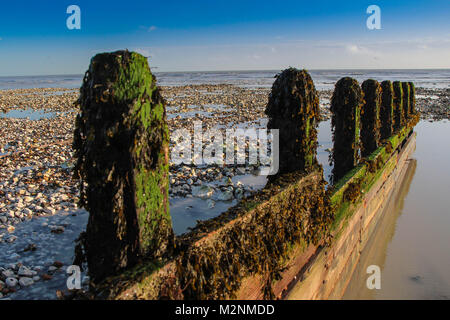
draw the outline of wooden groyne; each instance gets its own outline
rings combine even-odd
[[[322,169],[317,160],[317,125],[320,120],[318,95],[308,71],[290,68],[280,73],[274,83],[266,112],[269,118],[269,128],[280,130],[279,172],[271,177],[265,188],[215,218],[201,222],[189,233],[175,237],[169,225],[170,217],[167,207],[167,143],[164,100],[160,99],[154,79],[139,55],[124,51],[95,57],[85,78],[80,101],[81,112],[77,124],[75,150],[78,157],[77,175],[85,180],[84,205],[91,213],[86,234],[81,234],[77,252],[77,263],[87,262],[91,279],[89,297],[101,299],[228,299],[337,298],[341,296],[363,247],[395,183],[401,180],[405,161],[414,148],[415,136],[413,129],[420,116],[414,110],[411,83],[380,83],[368,79],[361,87],[355,79],[344,78],[337,82],[331,105],[334,147],[333,152],[333,184],[327,188]],[[94,144],[100,147],[100,153],[92,152]]]

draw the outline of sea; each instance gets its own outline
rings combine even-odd
[[[367,79],[374,79],[380,81],[387,80],[410,81],[414,82],[416,87],[431,88],[450,88],[450,69],[390,70],[343,70],[308,70],[312,77],[317,89],[322,90],[331,90],[339,79],[347,76],[352,77],[361,82]],[[275,77],[282,70],[267,70],[265,71],[220,71],[198,72],[155,72],[158,84],[162,86],[179,86],[193,84],[232,84],[245,87],[256,87],[271,88]],[[0,77],[0,89],[53,88],[79,88],[83,79],[83,75],[63,75],[29,76]]]

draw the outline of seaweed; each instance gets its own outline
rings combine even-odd
[[[333,159],[334,165],[332,178],[333,182],[337,181],[345,175],[350,170],[356,166],[360,157],[360,114],[364,95],[357,81],[348,77],[346,77],[339,80],[336,84],[331,103],[333,140],[334,141],[333,154]]]
[[[409,113],[411,114],[415,114],[416,112],[415,106],[416,102],[415,95],[415,87],[413,82],[408,82],[410,94],[409,105]]]
[[[410,105],[411,107],[410,98],[410,87],[408,82],[402,82],[402,95],[403,115],[406,123],[407,122],[410,116]]]
[[[381,93],[381,87],[377,80],[370,79],[362,82],[362,88],[364,95],[364,104],[361,113],[361,131],[360,135],[361,141],[361,156],[366,157],[378,148],[380,143],[380,115]]]
[[[394,131],[395,133],[399,132],[399,130],[405,126],[405,119],[403,109],[403,92],[402,83],[399,81],[394,81],[393,84],[394,100],[393,98],[394,104],[394,118],[393,125]]]
[[[329,198],[324,187],[326,183],[319,172],[306,177],[291,185],[286,189],[269,198],[271,200],[256,207],[250,212],[238,217],[231,223],[215,228],[214,239],[202,238],[191,244],[181,252],[181,258],[177,260],[177,276],[180,280],[181,287],[185,288],[183,295],[185,299],[227,299],[234,298],[244,278],[256,274],[261,275],[264,283],[262,290],[266,300],[275,298],[272,288],[273,282],[280,279],[282,272],[286,269],[283,261],[287,258],[293,243],[316,244],[328,238],[329,228],[333,219],[333,214],[329,204]],[[278,190],[276,183],[269,183],[265,193],[273,195],[272,189]]]
[[[279,129],[279,169],[278,174],[282,174],[299,170],[306,172],[310,172],[312,168],[317,165],[317,127],[320,120],[320,112],[318,95],[311,77],[306,70],[298,70],[294,68],[288,68],[278,75],[273,85],[265,112],[269,116],[268,129]]]
[[[90,66],[84,77],[78,102],[80,111],[76,118],[73,147],[75,152],[76,164],[74,170],[74,177],[80,180],[80,203],[90,214],[83,241],[90,277],[93,282],[98,282],[105,278],[135,264],[143,257],[157,259],[169,253],[173,244],[173,235],[168,198],[168,128],[166,123],[165,104],[148,65],[147,59],[139,54],[127,51],[99,54],[92,58]]]
[[[393,97],[393,86],[391,81],[387,80],[381,83],[382,92],[382,96],[380,110],[380,120],[381,124],[380,131],[380,139],[384,140],[392,136],[393,132],[393,117],[394,112]]]

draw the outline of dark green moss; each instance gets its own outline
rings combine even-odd
[[[95,282],[135,264],[141,258],[157,259],[167,253],[173,244],[173,235],[169,211],[168,192],[168,130],[165,118],[165,107],[154,77],[151,72],[146,58],[136,53],[125,51],[99,54],[93,58],[84,78],[79,100],[80,112],[77,117],[73,145],[77,161],[74,171],[75,177],[81,180],[80,202],[90,214],[85,236],[83,241],[91,279]]]
[[[334,164],[332,181],[337,181],[357,165],[360,157],[360,114],[363,103],[363,93],[357,81],[348,77],[339,80],[336,84],[331,103],[332,121],[334,147],[333,150],[333,160]]]
[[[278,75],[273,85],[268,104],[265,113],[269,116],[268,129],[278,129],[280,138],[279,145],[279,174],[291,172],[298,170],[308,172],[317,164],[317,126],[320,119],[319,98],[311,77],[306,70],[299,70],[292,68],[288,68]]]

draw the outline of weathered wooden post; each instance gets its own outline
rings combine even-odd
[[[413,82],[408,82],[409,86],[410,96],[409,103],[409,113],[410,115],[414,115],[416,113],[415,106],[416,102],[415,97],[415,87]]]
[[[380,116],[379,118],[381,99],[381,87],[377,80],[369,79],[362,83],[362,88],[364,95],[364,102],[361,114],[361,156],[366,157],[369,155],[379,147],[380,133]]]
[[[394,81],[393,83],[394,97],[394,131],[397,132],[405,125],[405,122],[403,108],[403,94],[402,85],[400,81]]]
[[[76,126],[73,145],[76,159],[75,174],[80,180],[80,202],[90,214],[86,232],[83,240],[91,281],[97,282],[108,276],[134,264],[142,257],[154,259],[164,256],[170,250],[173,243],[173,236],[168,197],[168,128],[166,123],[165,104],[151,72],[146,58],[137,53],[125,51],[98,54],[93,58],[84,78],[79,97],[80,112],[76,119]]]
[[[314,167],[317,163],[317,126],[320,119],[319,98],[311,77],[306,70],[300,70],[293,68],[288,68],[278,75],[273,85],[268,104],[265,111],[269,118],[268,129],[279,129],[279,174],[297,171],[307,171]]]
[[[408,82],[402,82],[402,96],[403,114],[405,123],[405,125],[409,118],[410,98],[410,90]]]
[[[349,77],[346,77],[339,80],[336,84],[331,103],[332,121],[334,146],[333,151],[333,160],[334,164],[333,173],[333,182],[337,181],[345,175],[350,170],[356,166],[360,158],[359,150],[360,146],[360,114],[363,103],[363,93],[357,81]]]
[[[393,133],[393,119],[394,115],[393,94],[393,86],[391,81],[387,80],[381,83],[382,93],[381,105],[380,110],[380,118],[381,124],[380,133],[380,137],[382,140],[391,137]]]

